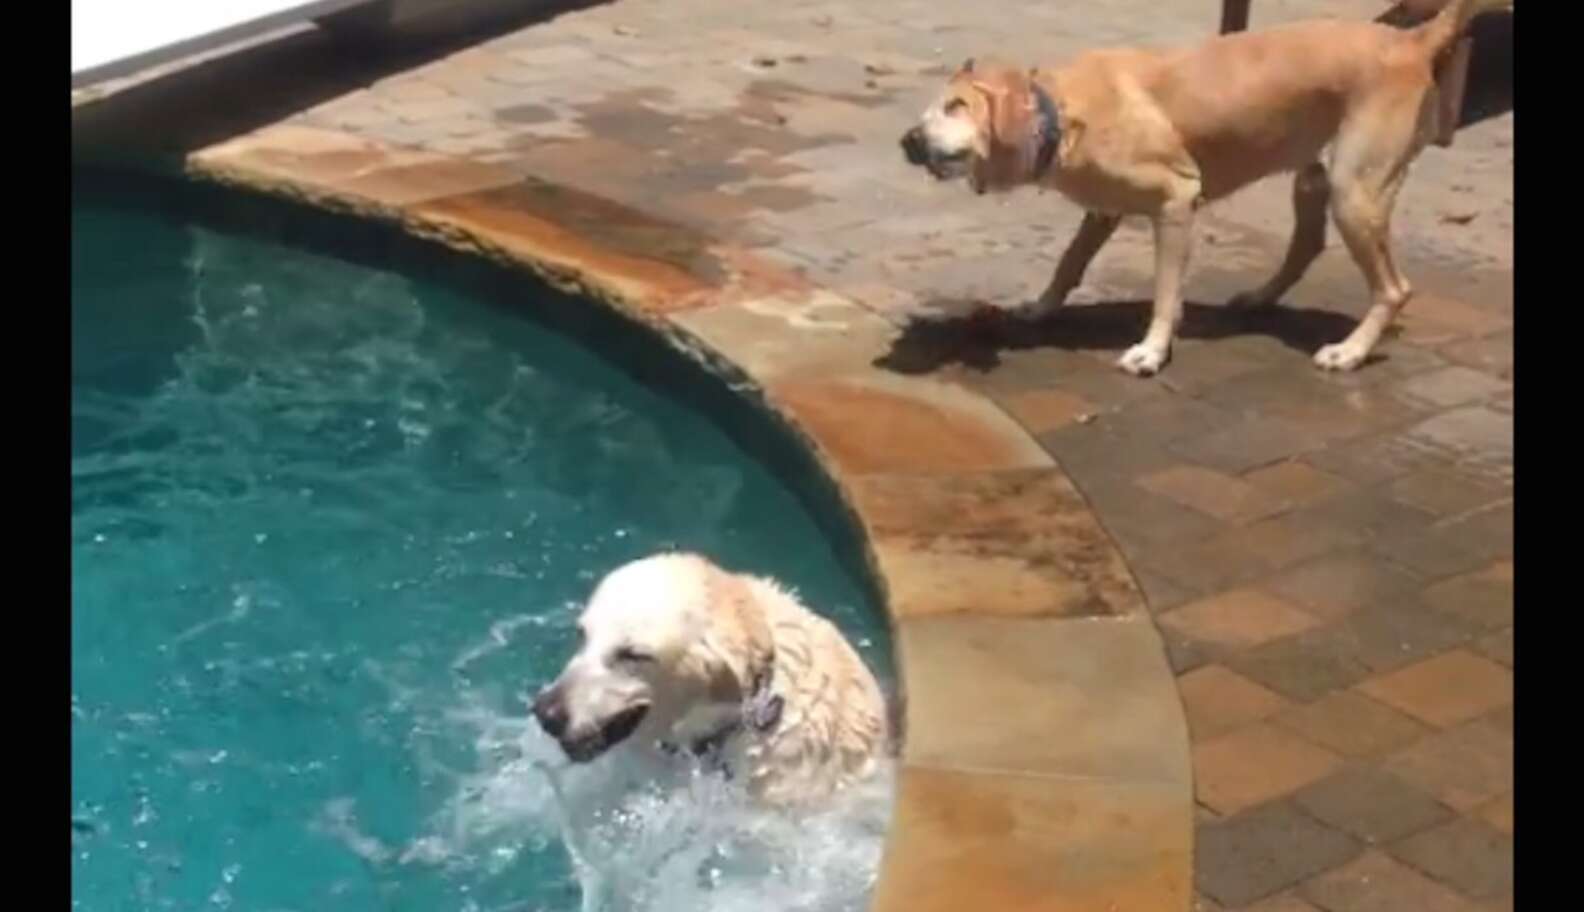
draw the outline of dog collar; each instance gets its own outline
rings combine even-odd
[[[1039,123],[1035,135],[1037,145],[1033,177],[1037,180],[1042,178],[1053,162],[1060,141],[1061,131],[1059,112],[1050,96],[1033,78],[1030,73],[1030,89],[1036,103],[1039,115]]]
[[[757,675],[751,693],[743,703],[740,715],[708,733],[693,740],[686,749],[696,757],[713,760],[726,772],[731,773],[720,759],[720,752],[728,740],[740,732],[748,730],[761,734],[769,733],[779,724],[784,707],[784,698],[772,692],[770,684],[774,666],[768,666]],[[663,741],[659,744],[663,752],[675,755],[682,749],[674,743]]]
[[[753,692],[745,703],[742,719],[742,724],[760,734],[764,734],[774,729],[780,721],[784,705],[784,698],[772,692],[770,682],[773,672],[773,666],[767,666],[757,678]]]

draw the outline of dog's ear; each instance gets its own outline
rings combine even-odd
[[[1065,162],[1069,161],[1073,149],[1082,137],[1085,129],[1083,121],[1073,118],[1065,118],[1060,125],[1060,137],[1058,143],[1057,157],[1058,161]]]
[[[743,577],[713,567],[707,596],[715,606],[717,621],[705,635],[708,650],[720,660],[711,670],[710,691],[713,698],[726,702],[745,699],[751,694],[757,677],[770,668],[774,660],[774,642],[764,610]]]
[[[1031,97],[1025,84],[1013,85],[1009,78],[997,74],[991,77],[983,77],[972,80],[971,86],[985,97],[989,108],[988,126],[992,143],[1018,143],[1026,133],[1033,110]]]

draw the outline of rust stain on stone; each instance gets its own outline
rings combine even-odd
[[[393,165],[360,172],[341,181],[338,185],[347,191],[395,206],[411,204],[423,200],[474,192],[514,182],[518,177],[505,169],[461,159],[437,158]]]
[[[189,157],[186,166],[191,174],[304,199],[332,208],[393,218],[402,207],[423,199],[454,195],[515,182],[519,177],[505,168],[415,149],[395,148],[336,131],[290,126],[276,126],[200,150]]]
[[[730,275],[714,251],[711,239],[696,231],[657,219],[620,204],[581,191],[529,178],[511,186],[433,200],[413,206],[414,230],[441,234],[444,240],[496,249],[529,265],[575,269],[584,278],[621,285],[632,292],[623,303],[644,311],[659,313],[695,306],[728,283]]]
[[[735,303],[754,298],[775,297],[792,297],[810,294],[817,286],[804,275],[770,263],[739,248],[720,248],[715,253],[733,276],[731,287],[718,300],[723,303]]]
[[[882,562],[909,569],[905,576],[940,577],[932,584],[911,586],[907,603],[894,606],[899,615],[969,613],[1087,617],[1141,614],[1145,604],[1118,550],[1066,476],[1055,467],[965,475],[909,475],[867,476],[851,481],[852,496],[874,541]],[[967,575],[1001,580],[1005,585],[953,586],[952,577],[977,570]]]
[[[919,386],[917,396],[855,382],[808,380],[773,384],[768,391],[771,401],[807,429],[843,472],[862,474],[897,472],[969,472],[1028,467],[1032,444],[997,427],[961,402],[949,402],[932,387]]]
[[[402,162],[424,161],[426,157],[418,153],[387,150],[357,138],[333,132],[290,127],[277,127],[200,150],[190,157],[187,166],[201,173],[233,177],[238,183],[266,187],[273,181],[302,188],[307,185],[324,190],[332,189],[345,180]]]

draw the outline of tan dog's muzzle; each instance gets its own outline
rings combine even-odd
[[[915,126],[904,133],[900,140],[900,144],[907,161],[911,165],[924,168],[930,175],[938,180],[948,180],[962,175],[962,164],[970,157],[971,151],[966,149],[956,153],[946,154],[932,146],[922,126]]]
[[[562,678],[542,689],[533,701],[532,712],[542,729],[558,742],[570,760],[581,763],[592,760],[631,736],[647,716],[651,705],[646,701],[636,702],[606,716],[583,720],[574,725],[568,700],[566,679]]]

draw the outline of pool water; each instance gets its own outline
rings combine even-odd
[[[215,201],[197,191],[80,176],[72,204],[72,860],[74,910],[544,910],[861,909],[878,854],[889,789],[810,821],[777,821],[743,805],[716,781],[692,776],[639,790],[587,821],[540,767],[562,760],[529,719],[523,697],[556,672],[572,647],[574,613],[599,576],[620,563],[670,545],[700,550],[730,567],[778,576],[839,623],[883,678],[890,679],[884,624],[824,517],[749,450],[790,447],[768,420],[719,421],[697,398],[654,379],[686,370],[659,346],[607,345],[610,325],[572,330],[529,316],[531,309],[592,310],[514,275],[452,283],[452,261],[402,240],[349,241],[335,258],[280,239],[296,218],[253,200]],[[318,238],[347,238],[367,228],[330,220],[308,232]],[[593,767],[570,772],[584,796],[607,790]]]

